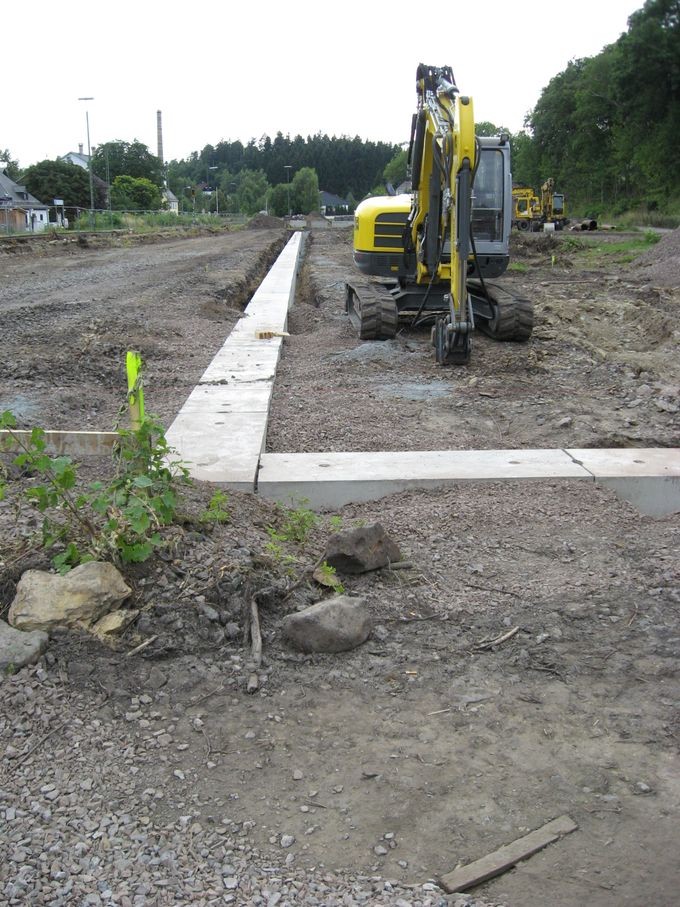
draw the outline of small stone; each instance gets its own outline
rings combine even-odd
[[[293,835],[285,834],[281,836],[280,842],[280,846],[284,848],[288,848],[292,846],[295,842],[295,838]]]
[[[388,852],[388,851],[385,847],[381,845],[378,845],[373,848],[374,853],[379,856],[385,856]]]
[[[649,785],[644,782],[636,782],[635,787],[635,793],[640,794],[650,794],[653,790]]]

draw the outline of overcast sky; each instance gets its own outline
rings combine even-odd
[[[643,6],[643,0],[486,0],[417,2],[361,0],[300,0],[296,2],[200,0],[175,5],[163,0],[119,0],[101,5],[93,0],[34,0],[6,18],[2,45],[3,109],[0,149],[8,148],[22,167],[87,146],[86,115],[88,111],[92,146],[114,139],[139,140],[156,153],[156,111],[162,110],[165,160],[179,159],[221,140],[247,140],[278,133],[307,136],[318,132],[398,143],[408,141],[411,115],[415,108],[415,74],[418,63],[452,66],[460,92],[474,98],[475,117],[518,132],[545,85],[573,59],[595,55],[625,31],[630,14]]]

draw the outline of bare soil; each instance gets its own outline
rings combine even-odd
[[[56,770],[65,778],[96,771],[100,801],[81,801],[90,816],[108,802],[141,805],[151,828],[168,828],[188,814],[205,828],[233,822],[265,863],[327,874],[329,890],[350,872],[392,880],[405,903],[424,903],[422,885],[566,812],[579,831],[477,890],[485,901],[517,907],[539,904],[603,907],[675,904],[680,876],[674,845],[680,813],[679,715],[680,517],[644,518],[605,488],[558,482],[517,485],[489,484],[401,494],[320,516],[304,543],[286,545],[292,564],[271,555],[267,528],[280,525],[281,511],[252,496],[230,494],[230,522],[208,527],[199,518],[214,489],[198,485],[186,491],[184,523],[169,532],[169,551],[128,574],[141,615],[127,637],[111,650],[83,633],[55,633],[37,678],[58,698],[60,715],[26,704],[21,673],[0,686],[1,737],[23,753],[40,743],[31,757],[2,756],[3,788],[29,803]],[[267,448],[274,451],[678,445],[679,290],[650,284],[635,267],[620,261],[586,268],[561,237],[519,237],[508,278],[536,302],[536,328],[529,344],[500,344],[476,336],[470,366],[453,370],[436,366],[427,332],[404,332],[388,343],[359,343],[343,313],[343,283],[352,266],[349,232],[314,224],[277,381]],[[146,246],[0,258],[1,409],[13,409],[25,426],[110,429],[124,397],[124,350],[138,347],[147,363],[147,406],[168,424],[221,344],[252,287],[285,239],[284,229],[271,228]],[[301,657],[281,643],[282,615],[327,594],[309,581],[286,599],[285,587],[319,557],[333,524],[381,521],[413,567],[342,578],[347,592],[366,596],[376,622],[371,640],[352,653]],[[31,519],[16,519],[10,501],[0,505],[2,605],[8,606],[21,570],[47,561],[25,542]],[[239,632],[253,589],[274,587],[262,608],[265,659],[261,691],[246,696],[248,650]],[[125,652],[154,634],[158,640],[132,659]],[[289,903],[344,903],[321,896]],[[518,632],[501,644],[487,645],[516,627]],[[113,780],[133,766],[121,791]],[[97,462],[83,468],[86,477],[105,468]],[[384,894],[365,903],[398,903]],[[11,852],[0,871],[12,877]],[[283,852],[283,833],[296,840]],[[32,479],[15,475],[16,488]]]

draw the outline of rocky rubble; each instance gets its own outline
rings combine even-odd
[[[333,907],[364,905],[400,907],[485,906],[485,902],[469,896],[445,896],[433,881],[409,887],[378,875],[336,873],[300,867],[291,849],[295,837],[283,834],[267,853],[257,848],[252,837],[255,823],[234,821],[228,814],[207,814],[198,797],[187,796],[185,813],[176,821],[158,822],[151,810],[167,796],[162,785],[142,787],[135,781],[145,760],[160,747],[182,749],[171,733],[133,738],[128,728],[137,720],[132,712],[116,722],[91,718],[93,704],[82,696],[63,697],[63,689],[42,665],[5,679],[2,684],[3,714],[0,724],[2,744],[0,795],[0,900],[9,907],[28,904],[55,907],[161,907],[165,905],[237,905]],[[148,694],[137,707],[153,703]]]

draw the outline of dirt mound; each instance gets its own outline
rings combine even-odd
[[[680,286],[680,227],[662,237],[659,242],[648,250],[631,264],[630,269],[636,277],[659,286]]]
[[[246,229],[265,229],[280,228],[285,223],[282,219],[266,214],[260,213],[251,218],[246,225]]]

